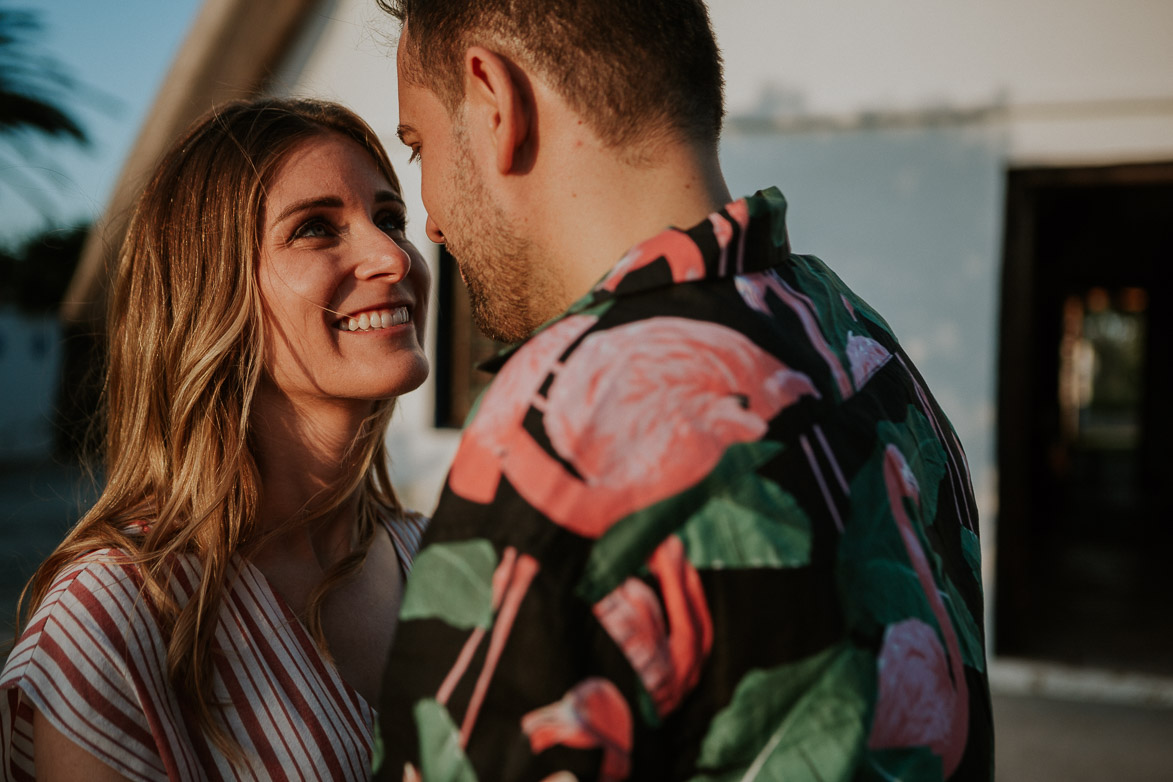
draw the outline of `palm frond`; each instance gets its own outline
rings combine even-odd
[[[0,136],[19,131],[33,132],[60,139],[68,139],[84,144],[88,142],[88,137],[80,122],[63,106],[62,95],[74,92],[76,85],[53,59],[30,54],[29,46],[42,30],[39,17],[33,11],[0,8]]]
[[[88,137],[84,130],[74,118],[63,110],[39,98],[0,88],[0,130],[0,134],[22,130],[30,130],[57,138],[69,137],[82,144],[88,143]]]

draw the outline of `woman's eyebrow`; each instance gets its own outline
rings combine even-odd
[[[399,194],[390,190],[378,190],[374,195],[374,199],[375,203],[394,202],[406,206],[405,202]]]
[[[293,214],[315,208],[324,207],[337,208],[343,205],[342,199],[335,196],[326,196],[306,199],[289,205],[275,218],[274,223],[279,223],[283,221]]]
[[[279,213],[273,223],[279,223],[297,213],[317,208],[339,208],[344,205],[343,200],[336,196],[324,196],[310,198],[292,203]],[[405,202],[399,194],[391,190],[379,190],[374,193],[374,202],[381,204],[389,202],[394,202],[405,206]]]

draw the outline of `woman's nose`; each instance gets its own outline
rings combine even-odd
[[[396,283],[402,281],[408,276],[412,263],[410,255],[391,236],[376,228],[372,233],[363,251],[362,259],[355,271],[356,276],[362,279],[374,279],[385,277],[387,282]]]
[[[429,238],[434,242],[440,244],[445,243],[445,238],[443,233],[430,215],[429,215],[426,221],[426,232]]]

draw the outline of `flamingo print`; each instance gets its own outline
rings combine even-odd
[[[629,772],[633,722],[628,705],[615,685],[606,679],[594,677],[585,680],[574,687],[559,701],[528,713],[522,718],[521,727],[530,741],[532,751],[537,754],[552,746],[561,745],[582,749],[603,747],[603,759],[599,777],[599,782],[617,782],[627,778]]]
[[[919,503],[919,487],[902,453],[892,444],[885,449],[883,472],[890,505],[908,555],[948,648],[948,661],[935,631],[919,619],[909,619],[890,626],[886,631],[879,658],[879,693],[869,744],[872,749],[926,746],[942,758],[944,775],[948,777],[957,769],[963,755],[968,731],[969,697],[958,638],[931,574],[929,563],[903,504],[906,498]]]

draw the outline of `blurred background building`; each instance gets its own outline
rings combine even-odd
[[[1173,4],[1146,0],[994,0],[978,3],[853,0],[711,0],[710,9],[725,58],[729,115],[721,148],[726,175],[735,197],[777,184],[790,200],[790,225],[795,251],[819,255],[887,318],[951,418],[966,449],[981,512],[991,671],[1006,718],[1022,728],[1003,740],[1003,758],[1026,779],[1159,779],[1173,774],[1173,750],[1161,750],[1173,721],[1173,570],[1164,563],[1173,539],[1173,498],[1162,488],[1173,471],[1169,318],[1173,256]],[[418,171],[397,141],[393,25],[369,0],[204,0],[198,7],[58,304],[32,314],[0,299],[0,463],[5,470],[0,526],[7,570],[27,577],[31,549],[52,544],[77,507],[17,547],[25,517],[78,502],[69,463],[94,361],[106,267],[125,227],[129,206],[159,153],[182,128],[211,105],[256,92],[318,96],[342,101],[370,121],[389,149],[409,204],[409,233],[433,265],[437,299],[430,333],[433,375],[421,389],[405,397],[388,436],[397,486],[410,505],[433,508],[463,417],[484,380],[471,366],[492,349],[472,328],[452,262],[425,237]],[[22,505],[7,498],[27,483],[27,464],[65,463],[42,478],[45,489]],[[1112,755],[1112,769],[1090,767],[1081,758],[1098,740]],[[1063,771],[1044,776],[1029,724]]]

